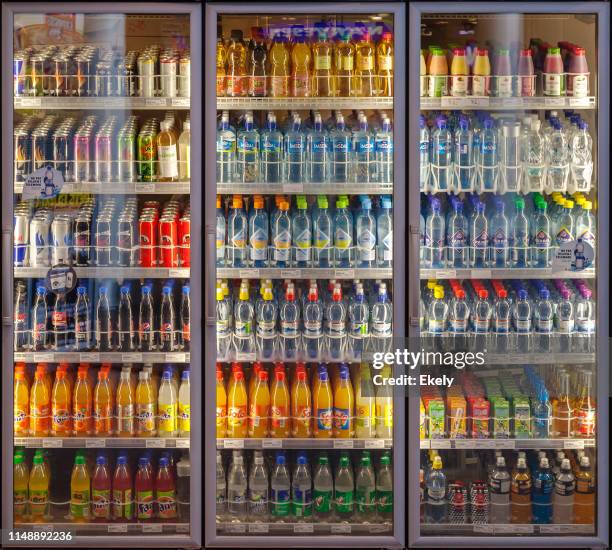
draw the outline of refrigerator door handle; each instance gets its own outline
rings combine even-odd
[[[216,326],[216,302],[214,293],[216,286],[216,259],[214,254],[216,246],[216,227],[206,226],[206,237],[205,260],[207,264],[206,275],[206,289],[209,294],[205,295],[205,313],[207,326]]]
[[[12,267],[11,255],[12,243],[12,230],[8,228],[2,228],[2,273],[6,275],[2,279],[2,326],[11,326],[13,322],[11,314],[12,293],[11,286],[12,277],[10,275]]]
[[[410,237],[409,250],[409,265],[414,266],[419,266],[420,229],[419,226],[410,223],[409,228]],[[410,307],[409,316],[409,323],[410,327],[419,327],[420,324],[419,299],[409,300]]]

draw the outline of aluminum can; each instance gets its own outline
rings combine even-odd
[[[157,267],[157,245],[158,225],[154,219],[150,217],[140,217],[139,224],[139,237],[140,265],[143,267]]]
[[[56,96],[66,96],[70,95],[69,86],[69,79],[71,78],[70,69],[70,62],[69,58],[61,55],[52,58],[51,61],[52,74],[49,80],[49,95]]]
[[[50,262],[50,250],[51,246],[50,235],[50,225],[49,220],[46,216],[37,214],[30,222],[30,232],[29,265],[32,267],[48,267]]]
[[[108,182],[112,180],[112,143],[110,133],[103,131],[98,133],[95,139],[95,182]]]
[[[72,141],[70,133],[64,130],[57,130],[52,138],[53,162],[55,169],[61,172],[65,182],[72,181],[72,176],[71,172],[73,164],[72,155]]]
[[[190,59],[189,55],[183,54],[180,59],[179,64],[179,97],[190,97],[190,70],[191,68],[190,63]]]
[[[31,142],[31,148],[32,162],[31,171],[34,171],[45,166],[51,159],[49,140],[49,133],[47,128],[41,125],[33,130],[30,136]]]
[[[95,64],[92,59],[84,55],[75,58],[75,64],[76,84],[74,92],[76,96],[80,96],[82,97],[94,95],[95,87]]]
[[[75,262],[77,266],[91,266],[91,217],[85,212],[81,212],[74,221],[74,238]]]
[[[154,181],[156,169],[155,167],[157,155],[155,140],[155,133],[151,131],[141,130],[138,136],[137,151],[138,149],[138,165],[139,181]]]
[[[96,229],[95,236],[96,266],[110,266],[112,262],[111,254],[112,250],[111,217],[104,215],[99,215],[96,221]]]
[[[159,222],[159,239],[161,254],[161,266],[170,268],[179,266],[178,228],[176,220],[172,218],[162,218]]]
[[[14,97],[26,95],[28,64],[29,59],[27,54],[24,52],[16,52],[14,56],[13,68],[14,90]]]
[[[118,176],[117,180],[121,182],[132,182],[136,181],[136,171],[135,167],[136,155],[136,142],[135,135],[130,132],[121,130],[117,136],[117,142]]]
[[[142,97],[154,97],[155,93],[155,61],[149,54],[141,54],[138,59],[139,96]]]
[[[117,233],[118,264],[123,267],[128,267],[133,265],[135,239],[134,230],[134,226],[132,220],[129,216],[123,215],[118,218]]]
[[[45,71],[45,56],[38,54],[30,58],[29,68],[30,70],[30,76],[29,85],[30,83],[29,95],[36,96],[41,96],[45,95],[46,78]]]
[[[161,93],[162,97],[173,98],[177,96],[177,61],[175,57],[165,56],[160,59],[161,85]]]
[[[91,134],[89,130],[81,130],[74,135],[74,173],[75,181],[80,182],[89,182],[91,179],[91,157],[90,152],[91,144]]]
[[[15,212],[14,219],[13,250],[13,263],[15,267],[20,267],[27,266],[28,256],[29,236],[30,222],[28,213]]]
[[[27,176],[30,172],[33,164],[32,155],[32,144],[29,131],[24,128],[15,128],[14,133],[14,173],[15,181],[20,182],[24,182]]]
[[[181,267],[190,267],[190,216],[184,216],[180,218],[178,226],[179,228],[179,259]]]
[[[52,266],[62,263],[69,265],[72,263],[71,251],[72,247],[72,230],[69,216],[60,215],[55,217],[51,225],[51,262]]]

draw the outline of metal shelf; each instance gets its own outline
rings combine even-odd
[[[289,523],[234,523],[225,522],[221,523],[217,523],[217,533],[230,535],[249,534],[297,535],[305,535],[312,534],[323,535],[327,534],[336,535],[364,535],[389,534],[393,532],[393,527],[391,523],[368,524],[354,523]]]
[[[151,98],[137,97],[14,97],[14,106],[15,110],[24,109],[76,110],[90,110],[94,109],[101,110],[157,110],[169,108],[177,110],[190,110],[190,98],[179,97],[169,98],[155,97]]]
[[[329,110],[342,109],[394,109],[394,97],[330,97],[326,98],[314,97],[284,97],[280,98],[238,97],[217,97],[217,109],[254,110],[276,110],[297,109],[302,110],[325,109]]]
[[[259,194],[270,195],[283,193],[284,194],[300,194],[317,195],[321,194],[332,195],[344,194],[349,195],[372,194],[393,194],[393,183],[305,183],[301,184],[277,183],[217,183],[217,194]]]
[[[74,267],[78,278],[97,278],[128,279],[151,278],[157,279],[178,278],[190,278],[190,268],[150,268],[109,266],[107,267]],[[14,278],[45,278],[50,268],[50,267],[14,267]]]
[[[543,351],[538,353],[485,354],[485,363],[489,365],[513,365],[517,364],[521,365],[530,364],[561,364],[570,365],[595,363],[596,357],[595,353],[548,353]],[[471,338],[475,335],[470,334]]]
[[[217,441],[217,449],[388,449],[392,448],[393,439],[337,439],[331,438],[327,439],[317,438],[252,438],[242,438],[238,439],[228,438],[219,438]]]
[[[190,438],[149,438],[133,437],[129,438],[119,437],[76,437],[56,437],[40,438],[36,437],[14,438],[14,446],[24,446],[28,448],[117,448],[121,449],[132,448],[190,448]]]
[[[524,109],[533,110],[564,109],[568,108],[576,109],[592,110],[598,108],[595,96],[582,98],[562,97],[519,97],[505,98],[483,97],[452,97],[430,98],[424,97],[420,99],[420,110],[428,110],[449,109],[502,111],[507,110],[519,110]]]
[[[225,355],[217,354],[217,362],[221,363],[242,362],[251,363],[256,361],[265,362],[273,362],[277,361],[288,362],[297,362],[349,363],[354,364],[373,361],[375,352],[369,351],[364,351],[357,353],[352,353],[346,350],[340,358],[330,356],[329,350],[321,350],[318,356],[314,357],[307,355],[306,350],[300,347],[294,357],[288,358],[281,353],[277,344],[272,356],[264,356],[260,350],[248,353],[236,352],[232,345],[230,346]],[[371,341],[377,348],[388,352],[391,348],[392,337],[377,338],[381,341],[376,343],[373,336],[364,338],[366,348]],[[327,335],[322,335],[321,339],[327,338]],[[281,338],[279,335],[274,338]]]
[[[393,277],[393,268],[340,268],[336,269],[320,268],[223,268],[217,267],[216,272],[216,278],[223,278],[257,279],[261,278],[284,279],[390,279]]]
[[[65,522],[56,522],[52,520],[47,523],[15,523],[12,532],[51,531],[70,531],[74,535],[78,536],[115,534],[116,535],[126,534],[135,536],[145,534],[165,534],[188,535],[190,531],[190,523],[89,523]]]
[[[113,363],[177,363],[186,364],[190,362],[190,352],[170,352],[166,353],[162,352],[14,352],[14,361],[31,363],[46,362],[53,363],[62,362]]]
[[[61,190],[61,194],[73,194],[82,193],[104,195],[123,195],[146,194],[190,194],[190,182],[89,182],[65,183]],[[24,182],[16,182],[14,185],[14,193],[19,194],[23,193]]]
[[[420,268],[420,279],[517,279],[595,279],[595,269],[587,269],[580,271],[554,271],[549,268],[484,268],[472,269],[468,268],[462,269],[427,269]]]
[[[420,449],[463,449],[467,450],[476,449],[482,450],[487,449],[493,450],[510,449],[582,449],[586,447],[596,447],[595,439],[572,439],[568,438],[548,439],[447,439],[420,439]]]
[[[438,534],[447,536],[454,534],[458,535],[481,534],[485,535],[536,534],[546,535],[561,534],[579,534],[584,535],[593,534],[595,530],[593,525],[583,524],[551,524],[547,525],[535,524],[420,524],[420,530],[421,534],[430,535]]]

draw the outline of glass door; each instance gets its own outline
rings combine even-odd
[[[420,74],[416,118],[419,144],[413,173],[419,182],[419,234],[419,331],[424,349],[441,357],[450,354],[456,368],[444,367],[436,360],[420,371],[454,378],[444,385],[422,385],[410,409],[415,418],[419,406],[420,469],[412,468],[412,487],[418,476],[421,493],[419,508],[413,502],[411,518],[419,542],[452,541],[459,536],[482,539],[482,545],[496,544],[490,537],[560,537],[559,545],[606,536],[605,515],[606,482],[602,484],[601,436],[607,429],[607,397],[598,387],[607,376],[596,366],[606,366],[596,339],[607,330],[607,292],[599,281],[607,281],[607,255],[600,257],[607,222],[598,212],[607,212],[606,161],[601,159],[600,136],[607,140],[608,128],[600,110],[610,89],[600,79],[600,66],[608,51],[602,48],[602,14],[597,6],[577,13],[557,7],[552,12],[533,4],[525,14],[519,6],[463,12],[452,4],[415,6],[415,26],[419,25]]]
[[[199,417],[191,415],[190,402],[199,396],[200,375],[189,367],[194,357],[198,365],[200,339],[197,322],[191,331],[192,314],[198,320],[200,292],[191,285],[191,267],[198,268],[199,192],[193,193],[195,214],[191,210],[191,181],[199,181],[200,165],[191,161],[191,134],[199,144],[199,103],[192,103],[192,77],[199,75],[199,9],[182,4],[127,13],[109,4],[89,7],[87,13],[74,13],[67,7],[53,5],[53,12],[7,10],[4,32],[14,37],[12,89],[4,89],[3,106],[12,105],[12,137],[4,135],[4,150],[12,150],[12,163],[4,169],[4,186],[10,185],[14,200],[6,204],[3,219],[13,218],[12,268],[2,272],[11,279],[13,328],[11,333],[12,363],[3,367],[5,385],[13,387],[13,397],[3,403],[14,411],[10,443],[4,447],[13,464],[4,474],[12,491],[11,502],[4,501],[3,524],[19,542],[19,533],[51,530],[62,539],[87,545],[198,545],[199,472],[193,472],[199,456]],[[191,255],[192,222],[196,236],[195,254]]]
[[[397,64],[395,53],[403,44],[399,5],[384,4],[369,13],[340,3],[337,14],[320,4],[295,11],[275,5],[255,12],[223,6],[210,7],[206,29],[216,30],[215,59],[216,68],[215,97],[216,127],[210,127],[205,150],[215,169],[207,183],[209,205],[215,200],[215,227],[206,229],[215,242],[207,257],[213,264],[207,320],[215,328],[216,372],[207,364],[207,379],[216,389],[206,407],[216,406],[216,454],[207,455],[208,488],[216,487],[216,513],[207,506],[207,529],[216,534],[210,544],[246,545],[329,544],[395,545],[404,537],[398,523],[403,497],[396,444],[401,433],[402,402],[390,386],[376,385],[376,371],[370,367],[372,354],[390,348],[393,335],[401,328],[403,285],[393,278],[394,270],[404,259],[392,242],[397,220],[403,210],[402,195],[396,195],[395,181],[402,181],[403,166],[393,154],[402,147],[401,120],[394,88]]]

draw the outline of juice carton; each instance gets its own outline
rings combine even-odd
[[[484,398],[480,397],[472,397],[468,399],[468,408],[471,421],[470,438],[480,439],[487,438],[490,436],[489,424],[490,412],[490,402]]]
[[[427,405],[428,421],[428,427],[429,437],[433,439],[445,437],[445,406],[444,401],[440,398],[435,398],[428,401]]]
[[[530,428],[531,422],[531,414],[530,405],[528,397],[521,394],[516,394],[512,400],[512,413],[514,421],[514,438],[530,438],[531,436]]]
[[[425,413],[425,409],[422,398],[421,400],[420,398],[420,430],[419,428],[420,434],[420,439],[425,439],[426,437],[426,432]]]
[[[467,438],[467,404],[465,398],[462,396],[447,396],[447,406],[449,413],[449,438]]]
[[[502,397],[497,397],[491,400],[493,412],[493,438],[505,439],[510,437],[510,408],[508,400],[507,400]]]

